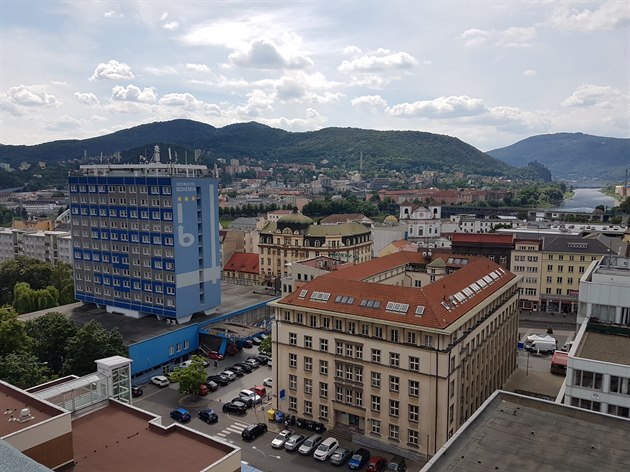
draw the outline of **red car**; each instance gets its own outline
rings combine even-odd
[[[208,353],[208,357],[209,359],[218,360],[223,360],[224,358],[224,356],[215,351],[209,351]]]
[[[386,469],[385,468],[387,464],[387,462],[385,458],[377,456],[376,456],[369,459],[367,467],[366,472],[381,472]]]

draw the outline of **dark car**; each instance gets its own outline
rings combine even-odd
[[[219,386],[220,385],[216,382],[212,380],[206,380],[206,382],[204,382],[204,384],[208,389],[211,392],[218,390]]]
[[[187,409],[181,408],[176,409],[170,412],[170,417],[175,420],[181,423],[185,423],[191,420],[191,416]]]
[[[343,448],[339,448],[331,455],[330,462],[334,465],[341,465],[353,455],[353,451],[351,449]]]
[[[382,472],[385,468],[387,464],[387,460],[384,457],[376,456],[371,458],[368,462],[367,469],[366,467],[366,472]]]
[[[239,377],[243,376],[245,374],[245,370],[241,367],[240,366],[235,364],[227,369],[231,371]]]
[[[241,414],[245,414],[247,411],[247,406],[244,402],[240,400],[234,400],[228,403],[222,405],[222,412],[232,412]]]
[[[262,343],[262,340],[258,338],[255,337],[251,339],[252,344],[258,346]]]
[[[132,397],[138,397],[142,395],[143,393],[143,389],[138,386],[133,385],[131,389]]]
[[[247,408],[252,408],[254,405],[254,399],[250,398],[242,397],[238,397],[233,399],[232,398],[231,402],[241,402],[245,404]]]
[[[398,472],[406,472],[407,468],[406,467],[406,462],[404,458],[400,456],[394,456],[388,461],[386,469],[387,471]]]
[[[261,357],[266,357],[269,361],[272,357],[271,353],[268,353],[263,351],[259,351],[258,355],[256,356]]]
[[[235,364],[235,366],[237,366],[241,368],[245,373],[249,373],[252,372],[253,368],[251,365],[245,362],[240,362]]]
[[[203,421],[209,424],[216,423],[218,420],[218,415],[211,409],[205,409],[198,412],[198,418]]]
[[[218,374],[216,375],[212,375],[207,377],[206,381],[212,381],[216,383],[221,386],[223,386],[228,385],[230,381],[228,377],[223,375]]]
[[[248,349],[253,347],[253,343],[249,340],[244,340],[242,344],[243,348],[244,348]]]
[[[246,440],[250,440],[254,439],[268,431],[267,425],[264,423],[257,423],[247,426],[242,432],[242,438]]]
[[[353,470],[357,470],[362,468],[366,464],[370,458],[370,453],[366,448],[361,448],[356,450],[350,459],[348,463],[349,468]]]
[[[252,359],[256,360],[259,364],[263,365],[267,365],[269,358],[265,356],[259,355],[255,356],[251,356],[247,358],[249,359],[247,360]]]

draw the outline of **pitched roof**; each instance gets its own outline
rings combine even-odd
[[[489,245],[513,245],[514,236],[511,234],[487,233],[452,233],[452,243],[469,243]]]
[[[353,213],[349,214],[333,214],[326,217],[321,220],[319,224],[334,224],[350,222],[355,221],[361,221],[367,219],[365,215],[357,213]]]
[[[259,255],[254,253],[234,252],[227,263],[224,266],[224,270],[233,271],[256,274],[259,274]]]
[[[388,322],[408,324],[443,330],[466,314],[469,310],[512,281],[516,276],[488,259],[478,258],[466,266],[443,278],[422,288],[416,288],[366,282],[342,276],[353,269],[337,271],[317,278],[280,300],[277,304],[335,312]],[[396,253],[391,256],[407,256],[414,253]],[[327,294],[327,300],[318,299],[319,294]],[[369,306],[368,300],[378,302],[378,306]],[[340,301],[345,297],[345,302]]]
[[[598,240],[584,238],[577,236],[551,236],[547,237],[544,237],[543,248],[542,247],[543,252],[565,252],[583,254],[605,254],[609,252],[609,248],[604,244]]]

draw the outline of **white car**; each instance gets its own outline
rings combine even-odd
[[[161,376],[155,376],[150,379],[150,382],[157,386],[161,388],[164,387],[168,386],[170,382],[167,377],[163,376],[159,375]]]
[[[262,403],[262,398],[253,391],[252,390],[244,389],[239,392],[239,397],[240,397],[253,400],[254,404],[257,404]]]
[[[325,461],[330,458],[337,448],[338,448],[339,444],[338,440],[332,437],[329,437],[320,444],[317,448],[313,454],[315,459],[321,461]]]
[[[179,368],[184,369],[190,367],[192,364],[192,360],[188,360],[183,362],[178,365]]]
[[[235,380],[237,377],[235,373],[229,370],[226,370],[221,373],[221,374],[226,375],[230,380],[231,381]]]
[[[263,381],[263,385],[268,387],[272,387],[273,385],[273,381],[271,377],[269,378],[265,378]]]
[[[271,444],[273,448],[279,449],[283,448],[283,447],[285,443],[294,433],[294,431],[290,430],[283,430],[274,438]]]

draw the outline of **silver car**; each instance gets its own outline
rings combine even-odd
[[[287,451],[294,451],[300,447],[305,440],[306,439],[304,435],[298,434],[294,434],[285,442],[284,447]]]
[[[323,436],[316,434],[310,437],[299,447],[298,452],[303,455],[308,455],[312,454],[323,440]]]
[[[294,434],[294,430],[282,430],[272,441],[271,446],[274,448],[279,449],[283,448],[284,445],[287,440]]]

